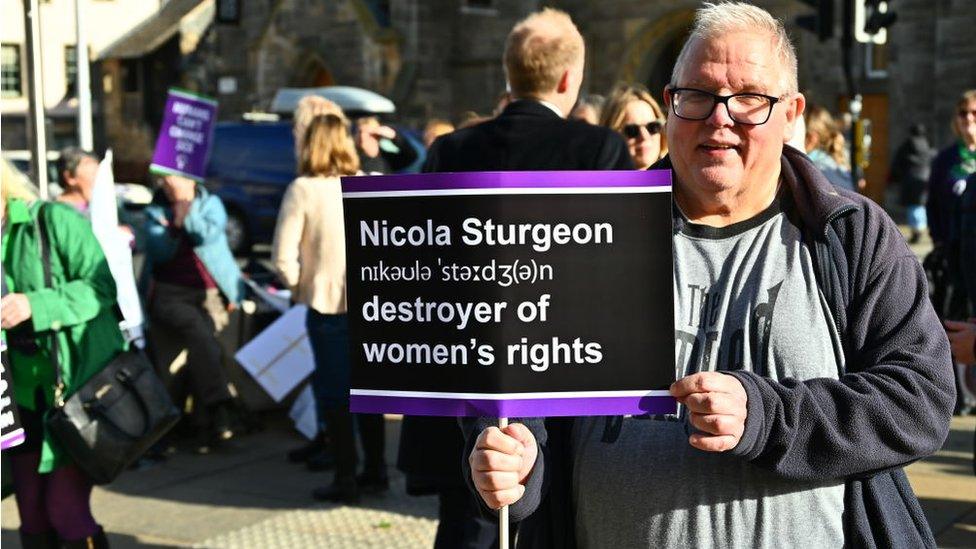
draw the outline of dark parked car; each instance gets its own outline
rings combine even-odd
[[[249,252],[252,245],[271,243],[278,213],[286,188],[296,177],[295,155],[291,121],[258,122],[219,122],[215,128],[213,146],[208,164],[206,183],[208,188],[223,200],[228,214],[227,233],[230,246],[236,254]],[[418,159],[402,172],[416,172],[422,164],[425,154],[421,139],[409,129],[393,126],[418,153]]]

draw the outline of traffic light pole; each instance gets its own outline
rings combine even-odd
[[[851,137],[849,144],[852,183],[856,186],[863,177],[862,170],[858,160],[858,144],[856,140],[856,130],[859,120],[862,106],[856,74],[854,70],[856,61],[855,36],[855,18],[854,13],[856,0],[843,0],[842,31],[841,43],[843,72],[845,76],[848,98],[848,109],[851,115]]]
[[[78,101],[78,120],[77,124],[79,147],[89,152],[93,150],[92,112],[92,98],[90,80],[90,73],[88,41],[88,29],[85,21],[84,0],[75,0],[76,44],[76,90]]]
[[[30,120],[27,126],[30,139],[31,151],[31,169],[42,200],[46,200],[48,196],[46,127],[45,122],[45,110],[43,88],[42,62],[40,36],[40,13],[38,0],[23,0],[24,10],[26,42],[26,66],[29,79],[29,106]]]

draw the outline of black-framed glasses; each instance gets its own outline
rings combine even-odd
[[[739,93],[728,95],[718,95],[702,90],[691,88],[671,88],[670,93],[672,98],[671,103],[674,114],[681,119],[697,121],[709,118],[720,103],[725,105],[731,119],[736,123],[748,125],[760,125],[766,123],[770,117],[774,105],[779,102],[780,98],[763,94],[753,93]]]
[[[964,119],[971,115],[975,117],[976,117],[976,109],[972,109],[968,110],[964,109],[961,109],[957,111],[957,116]]]
[[[635,124],[628,124],[622,127],[622,134],[627,138],[636,139],[640,137],[642,128],[646,129],[651,136],[658,134],[663,130],[663,122],[656,120],[643,125]]]

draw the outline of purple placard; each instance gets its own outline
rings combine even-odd
[[[671,188],[671,170],[630,171],[594,171],[472,172],[417,174],[374,176],[354,176],[341,178],[343,193],[364,192],[414,191],[456,189],[511,189],[556,188],[656,187]]]
[[[393,409],[405,415],[462,417],[467,416],[494,417],[554,417],[559,416],[673,414],[678,410],[674,397],[662,395],[632,396],[569,397],[500,400],[496,399],[415,397],[360,395],[350,395],[350,410],[355,413],[383,413]]]
[[[152,173],[164,175],[178,175],[199,181],[204,181],[207,158],[212,140],[213,128],[217,111],[217,102],[213,99],[183,90],[173,88],[169,90],[162,123],[150,169]]]

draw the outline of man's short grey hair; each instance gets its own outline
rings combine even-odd
[[[672,85],[679,85],[679,79],[695,42],[713,39],[735,32],[745,32],[766,34],[772,39],[774,52],[781,62],[783,70],[780,81],[784,93],[794,93],[798,92],[797,61],[795,49],[782,22],[763,9],[743,2],[734,2],[706,3],[697,12],[692,30],[677,59],[672,74]]]

